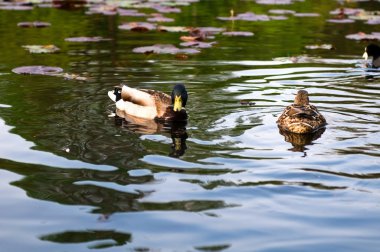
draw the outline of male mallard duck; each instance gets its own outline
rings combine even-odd
[[[160,121],[182,121],[187,119],[187,114],[184,108],[186,106],[188,95],[185,86],[181,84],[176,84],[170,96],[162,92],[153,90],[139,89],[132,88],[125,85],[121,87],[115,87],[114,91],[109,91],[108,95],[115,103],[117,112],[122,112],[127,115],[147,119],[152,119]]]
[[[312,133],[325,126],[326,122],[325,118],[320,113],[315,106],[309,104],[308,92],[304,90],[299,90],[292,105],[286,107],[284,111],[277,121],[278,126],[283,129],[290,132],[301,134]]]
[[[374,44],[369,44],[366,48],[365,46],[365,51],[363,55],[363,57],[367,62],[368,58],[369,57],[373,56],[372,60],[372,64],[371,67],[376,68],[380,67],[380,47]]]

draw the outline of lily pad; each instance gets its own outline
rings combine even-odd
[[[351,34],[347,35],[346,36],[347,39],[360,40],[380,40],[380,33],[378,32],[372,32],[371,34],[367,34],[363,32],[359,32],[355,34]]]
[[[222,35],[229,36],[254,36],[254,33],[250,32],[242,31],[238,31],[234,32],[223,32]]]
[[[158,31],[165,32],[189,32],[190,30],[190,28],[189,27],[177,26],[158,26],[157,29]]]
[[[268,16],[264,14],[256,14],[252,12],[245,12],[247,13],[243,13],[236,15],[238,16],[222,17],[218,17],[219,20],[228,21],[240,20],[247,21],[268,21],[270,20],[269,16]]]
[[[6,5],[4,6],[0,6],[0,9],[3,10],[12,10],[21,11],[28,10],[32,10],[33,8],[32,6],[16,5]]]
[[[111,40],[106,38],[105,38],[97,36],[98,37],[74,37],[66,38],[65,41],[72,42],[97,42],[106,41]]]
[[[309,45],[305,46],[306,49],[310,49],[312,50],[319,49],[332,50],[336,48],[333,45],[329,44],[322,44],[320,45]]]
[[[156,29],[156,25],[151,23],[143,22],[129,22],[131,23],[127,23],[120,25],[119,24],[119,29],[125,30],[136,31],[147,31],[154,30]]]
[[[43,53],[54,53],[59,51],[60,49],[54,45],[24,45],[23,48],[27,49],[30,53],[34,53],[38,54]]]
[[[257,5],[258,4],[269,5],[287,5],[292,4],[296,1],[304,1],[302,0],[256,0]]]
[[[164,13],[180,13],[181,11],[181,9],[169,6],[155,5],[153,6],[152,7],[152,8],[159,12]]]
[[[337,15],[341,16],[348,15],[356,15],[364,11],[364,9],[356,8],[338,8],[330,12],[330,14],[333,15]]]
[[[193,41],[189,41],[191,42],[184,42],[179,45],[186,47],[203,48],[210,48],[217,42],[212,42],[206,43],[208,42]]]
[[[154,16],[152,17],[147,19],[147,21],[152,22],[173,22],[174,20],[175,19],[164,17],[162,14],[156,13],[150,15]]]
[[[272,14],[283,15],[288,14],[292,14],[296,13],[296,12],[292,10],[276,9],[272,9],[274,10],[269,10],[269,13]]]
[[[318,13],[294,13],[293,15],[296,17],[318,17],[321,15]]]
[[[19,67],[12,69],[12,73],[13,72],[17,74],[23,74],[42,75],[55,75],[59,74],[63,72],[63,69],[59,67],[45,66],[21,66],[23,67]]]
[[[351,19],[328,19],[327,22],[334,23],[354,23],[355,21]]]
[[[19,22],[17,25],[17,26],[25,28],[40,28],[49,27],[51,24],[47,22],[33,21],[35,22]]]
[[[178,48],[173,45],[169,44],[155,44],[157,45],[150,46],[138,47],[133,49],[134,54],[135,53],[140,53],[149,54],[153,53],[158,54],[182,54],[180,53],[187,54],[195,54],[200,53],[200,51],[196,49],[191,48],[181,49]]]
[[[136,11],[138,10],[130,9],[126,9],[118,8],[118,10],[117,11],[120,16],[124,16],[141,17],[146,16],[147,14]]]

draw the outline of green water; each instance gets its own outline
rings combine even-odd
[[[134,21],[145,21],[145,17],[86,15],[87,7],[71,10],[37,7],[28,11],[0,10],[0,180],[2,191],[0,195],[0,243],[4,251],[136,251],[377,251],[379,244],[379,194],[380,162],[379,103],[380,85],[377,72],[363,69],[361,56],[368,41],[359,42],[346,39],[346,35],[360,32],[377,32],[378,26],[359,21],[347,24],[328,23],[331,11],[342,6],[370,10],[380,10],[380,2],[370,1],[345,3],[329,0],[296,2],[290,5],[260,5],[254,1],[202,0],[180,8],[182,13],[163,14],[176,20],[166,26],[220,27],[228,31],[248,31],[256,34],[251,37],[229,37],[217,34],[212,48],[201,49],[201,53],[180,60],[173,55],[136,54],[131,51],[137,47],[158,44],[173,44],[179,48],[181,33],[151,31],[142,33],[118,29],[119,24]],[[187,109],[190,117],[179,136],[165,126],[152,122],[141,125],[132,124],[109,116],[115,109],[106,92],[122,82],[132,87],[156,89],[169,93],[175,83],[184,83],[189,93]],[[291,103],[298,88],[310,92],[310,99],[326,118],[328,125],[321,135],[291,143],[289,139],[279,133],[276,122],[284,107]],[[285,15],[288,19],[264,22],[222,21],[216,17],[229,16],[232,8],[236,14],[249,11],[265,15],[272,9],[288,9],[303,13],[319,13],[319,17],[297,17]],[[12,68],[30,65],[60,66],[65,72],[86,77],[86,81],[66,79],[58,76],[20,75],[12,73]],[[21,45],[54,44],[62,50],[55,54],[30,54]],[[98,36],[111,39],[106,41],[82,43],[66,42],[65,37]],[[52,23],[48,28],[17,28],[18,22],[39,20]],[[307,50],[305,45],[332,44],[336,50]],[[253,106],[241,105],[241,100],[256,102]],[[145,13],[156,12],[151,9],[138,9]]]

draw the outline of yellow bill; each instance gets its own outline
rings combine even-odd
[[[175,96],[174,102],[174,106],[173,109],[176,113],[176,111],[180,111],[182,108],[182,100],[181,96]]]

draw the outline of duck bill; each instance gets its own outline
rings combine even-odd
[[[182,100],[181,96],[175,96],[173,110],[176,112],[181,110],[182,108]]]
[[[368,53],[366,52],[364,52],[363,57],[365,60],[368,60]]]

